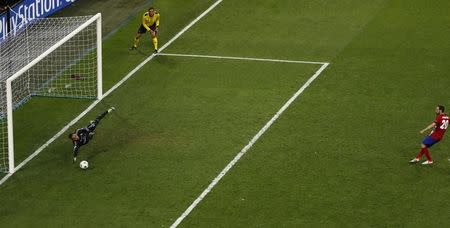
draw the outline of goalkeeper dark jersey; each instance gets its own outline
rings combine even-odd
[[[93,131],[90,130],[88,125],[88,127],[77,129],[78,130],[74,133],[79,137],[79,140],[72,142],[74,143],[73,154],[76,155],[78,154],[78,151],[81,146],[85,145],[92,139],[93,135]]]
[[[77,129],[74,133],[69,135],[69,138],[71,138],[74,146],[73,149],[73,161],[76,161],[76,158],[78,154],[80,147],[87,144],[93,138],[95,130],[97,126],[100,122],[108,113],[113,111],[116,108],[112,107],[106,111],[97,116],[95,120],[91,121],[90,124],[83,128]],[[78,140],[73,140],[72,134],[76,134],[78,136]]]

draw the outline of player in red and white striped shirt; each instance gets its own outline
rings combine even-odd
[[[432,164],[433,161],[427,148],[429,148],[441,140],[443,137],[449,124],[449,116],[444,113],[445,107],[439,104],[436,108],[436,118],[433,123],[432,123],[419,132],[422,134],[428,130],[433,129],[430,134],[426,137],[421,144],[421,149],[419,153],[415,158],[410,161],[410,163],[416,163],[421,160],[423,153],[427,157],[427,161],[423,162],[422,165]]]

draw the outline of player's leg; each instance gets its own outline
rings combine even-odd
[[[415,163],[419,162],[424,154],[428,158],[426,159],[428,160],[421,164],[432,164],[433,162],[428,149],[429,148],[437,142],[431,136],[427,136],[427,138],[426,136],[421,144],[421,149],[416,157],[409,162],[411,163]]]
[[[151,31],[151,35],[152,41],[154,48],[154,52],[157,53],[158,51],[158,45],[157,32],[155,31]]]
[[[421,164],[425,165],[432,164],[433,162],[433,160],[432,159],[429,151],[428,148],[432,146],[435,143],[428,145],[423,145],[422,143],[423,148],[422,146],[423,153],[426,157],[428,159]]]
[[[145,27],[141,24],[141,26],[139,27],[135,37],[133,46],[129,48],[131,49],[129,50],[133,50],[137,48],[139,44],[141,36],[142,36],[142,34],[146,33],[146,31]]]
[[[115,110],[115,108],[114,107],[110,107],[108,110],[103,112],[92,121],[90,123],[87,127],[88,130],[92,133],[94,132],[96,127],[105,116],[109,113]]]
[[[428,148],[432,147],[434,144],[438,142],[438,141],[435,140],[430,136],[425,137],[425,138],[421,144],[421,149],[417,156],[413,160],[409,161],[413,163],[419,162],[423,155],[425,155],[427,159],[426,161],[422,163],[424,165],[433,164],[433,160],[432,159],[429,151]]]
[[[154,48],[154,53],[157,53],[158,51],[158,44],[157,33],[158,31],[156,26],[154,23],[154,25],[150,27],[150,33],[152,41]]]
[[[137,48],[139,44],[141,36],[141,34],[139,33],[137,33],[134,39],[134,43],[132,47],[130,47],[130,50],[133,50]]]
[[[421,149],[418,154],[414,159],[410,161],[412,163],[419,162],[427,150],[426,144],[425,146],[422,142],[421,147]]]

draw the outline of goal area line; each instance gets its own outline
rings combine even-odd
[[[319,62],[313,61],[295,60],[278,59],[268,58],[258,58],[246,57],[226,56],[206,55],[188,54],[184,54],[164,53],[159,53],[156,55],[161,56],[167,56],[182,57],[203,58],[218,59],[239,60],[253,61],[270,62],[286,63],[303,64],[310,64],[321,65],[330,64],[327,62]]]
[[[219,173],[211,182],[206,189],[204,189],[201,193],[189,206],[175,221],[170,227],[173,228],[177,227],[195,208],[233,167],[240,160],[243,155],[245,155],[258,140],[275,122],[284,112],[311,84],[314,80],[318,78],[321,74],[330,64],[329,62],[321,62],[297,60],[274,59],[268,58],[256,58],[246,57],[224,56],[206,55],[186,54],[159,53],[159,56],[185,57],[190,58],[224,59],[229,60],[254,61],[283,63],[308,64],[320,65],[319,69],[287,100],[284,104],[273,116],[241,150]]]

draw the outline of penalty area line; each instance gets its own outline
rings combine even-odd
[[[64,127],[50,139],[44,144],[36,150],[36,151],[15,167],[14,172],[9,173],[0,180],[0,186],[8,180],[14,173],[20,169],[40,153],[48,146],[68,130],[72,126],[82,118],[106,97],[114,91],[126,81],[130,78],[146,64],[155,57],[155,53],[149,56],[132,70],[125,76],[116,84],[106,92],[104,93],[102,97],[95,101],[89,106],[81,113]],[[223,1],[224,0],[218,0],[187,25],[166,43],[158,51],[162,51],[170,45],[194,25]]]
[[[300,88],[277,112],[259,131],[249,142],[225,167],[211,182],[209,185],[192,203],[181,215],[170,227],[172,228],[176,228],[192,211],[208,194],[219,182],[233,167],[241,158],[257,141],[272,125],[283,113],[305,90],[328,66],[330,63],[307,62],[313,64],[323,64]],[[252,58],[230,57],[208,56],[189,55],[173,54],[159,54],[161,55],[182,56],[189,57],[218,58],[237,59],[248,60],[267,61],[272,59],[258,59]],[[305,61],[300,61],[282,60],[297,63],[305,63]],[[278,59],[276,62],[280,62]]]

